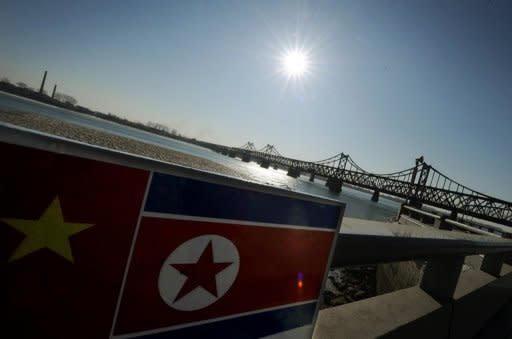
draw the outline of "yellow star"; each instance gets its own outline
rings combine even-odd
[[[74,260],[69,240],[70,236],[94,225],[91,224],[66,223],[63,219],[60,203],[57,196],[38,220],[12,219],[1,219],[5,222],[19,231],[24,233],[26,236],[10,257],[9,262],[19,259],[40,249],[47,248],[60,255],[69,261],[74,262]]]

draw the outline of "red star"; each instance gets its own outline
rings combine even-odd
[[[213,252],[212,243],[210,240],[209,242],[196,263],[180,264],[169,264],[182,274],[187,276],[187,279],[175,298],[173,302],[175,302],[179,299],[200,286],[202,287],[216,297],[217,297],[216,275],[232,264],[234,262],[226,263],[217,263],[213,262]]]

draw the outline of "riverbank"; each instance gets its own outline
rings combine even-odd
[[[70,96],[57,93],[58,100],[44,93],[39,93],[28,87],[21,87],[2,80],[0,82],[0,92],[10,95],[34,101],[40,102],[41,104],[50,105],[56,108],[64,109],[95,117],[127,126],[162,136],[171,138],[187,142],[189,138],[179,135],[174,129],[174,132],[164,125],[158,123],[146,124],[129,120],[111,113],[106,114],[101,112],[95,111],[83,106],[77,105],[76,100]]]
[[[23,112],[8,112],[0,111],[0,121],[62,137],[86,143],[93,145],[121,151],[136,155],[140,155],[167,162],[235,177],[242,179],[248,180],[249,178],[243,174],[232,169],[212,161],[159,146],[93,129],[61,121],[33,113]]]

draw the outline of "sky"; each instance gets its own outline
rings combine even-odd
[[[80,105],[142,122],[153,121],[163,123],[187,136],[231,146],[240,146],[250,140],[259,148],[271,143],[285,156],[307,160],[319,160],[341,152],[348,154],[364,169],[378,173],[386,173],[412,167],[416,158],[423,154],[426,162],[450,177],[478,191],[512,202],[512,134],[512,1],[151,1],[4,1],[0,2],[0,76],[38,88],[44,71],[48,69],[47,90],[57,83],[58,91],[73,96]],[[279,71],[282,67],[279,56],[296,48],[307,51],[310,64],[309,73],[298,79],[290,79]]]

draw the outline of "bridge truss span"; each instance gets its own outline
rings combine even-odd
[[[274,145],[268,145],[258,150],[253,143],[249,142],[241,147],[236,148],[210,144],[206,147],[221,153],[240,158],[245,161],[255,161],[265,168],[271,166],[288,169],[288,175],[295,177],[308,173],[312,182],[315,177],[325,178],[327,187],[336,192],[340,192],[344,183],[373,191],[372,200],[377,201],[380,193],[405,199],[409,204],[416,205],[425,204],[448,210],[454,215],[461,214],[505,225],[512,226],[512,203],[479,192],[461,184],[450,178],[423,161],[423,157],[416,159],[415,166],[401,171],[385,174],[376,174],[365,170],[354,161],[348,154],[340,153],[328,158],[317,161],[306,161],[283,156]]]

